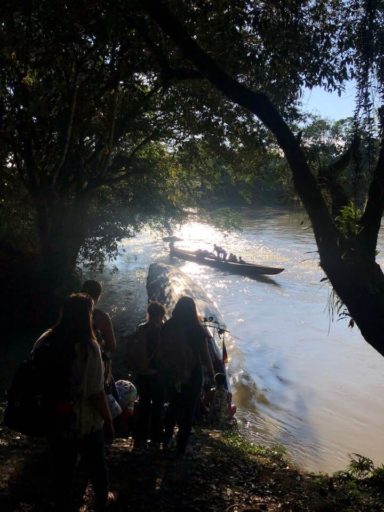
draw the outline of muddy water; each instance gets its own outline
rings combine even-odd
[[[353,452],[364,454],[379,463],[384,462],[384,407],[381,399],[384,387],[384,360],[362,338],[357,328],[349,329],[346,320],[331,320],[328,284],[321,282],[323,274],[319,266],[313,235],[303,214],[270,209],[244,216],[242,232],[225,233],[196,220],[179,227],[174,232],[184,240],[178,244],[187,249],[205,248],[211,249],[214,242],[249,260],[268,265],[284,266],[286,271],[272,278],[254,280],[187,262],[173,262],[196,281],[217,304],[234,338],[230,353],[231,359],[230,368],[235,399],[240,409],[239,417],[243,428],[252,440],[283,443],[297,464],[309,470],[333,471],[344,468]],[[119,272],[112,275],[104,274],[105,290],[104,306],[111,310],[119,332],[128,332],[143,316],[146,304],[145,281],[149,264],[157,258],[168,262],[167,249],[160,235],[147,231],[123,244],[124,251],[116,262]]]

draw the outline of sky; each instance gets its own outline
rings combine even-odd
[[[311,90],[306,90],[302,99],[303,110],[332,120],[337,120],[352,116],[354,111],[355,91],[355,84],[352,82],[348,82],[344,93],[339,97],[337,93],[328,93],[319,87],[317,87]]]

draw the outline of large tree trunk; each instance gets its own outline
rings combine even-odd
[[[348,262],[337,257],[337,263],[328,261],[320,263],[323,269],[337,294],[346,306],[351,316],[358,326],[365,340],[369,343],[382,355],[384,355],[384,276],[382,271],[378,264],[368,260]]]
[[[70,200],[45,193],[44,196],[35,197],[40,243],[40,262],[38,273],[43,285],[49,290],[53,291],[70,289],[74,279],[76,268],[76,263],[80,249],[85,240],[86,232],[87,202],[75,199]]]
[[[206,78],[229,99],[254,113],[274,134],[287,159],[291,169],[295,187],[311,220],[320,256],[320,263],[336,292],[347,307],[352,317],[360,329],[363,337],[384,357],[384,276],[380,268],[369,255],[362,257],[363,251],[358,251],[353,259],[345,258],[349,248],[348,242],[336,228],[316,180],[311,172],[298,142],[281,116],[265,94],[254,92],[226,74],[208,54],[201,49],[171,12],[158,0],[143,0],[144,5],[152,17],[201,73]],[[374,198],[376,206],[371,216],[375,222],[368,222],[369,206],[363,220],[367,220],[364,230],[368,233],[370,225],[377,232],[379,228],[384,195],[383,174],[384,151],[382,151],[377,170],[380,187],[377,193],[371,186],[370,196]],[[375,233],[369,235],[371,240],[375,241]],[[371,255],[373,247],[369,247]]]

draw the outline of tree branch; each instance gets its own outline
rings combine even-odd
[[[112,150],[114,142],[116,121],[118,102],[119,90],[118,83],[116,83],[114,94],[112,107],[111,112],[111,116],[109,126],[109,131],[106,144],[103,145],[103,150],[105,154],[104,158],[102,158],[102,162],[100,171],[98,174],[98,178],[102,179],[106,172],[111,162],[112,154]]]
[[[74,122],[75,113],[76,109],[79,85],[79,78],[80,76],[78,72],[75,72],[75,76],[72,101],[70,111],[66,136],[63,151],[60,159],[56,167],[53,172],[51,180],[51,188],[53,189],[55,186],[59,177],[61,170],[63,167],[68,153],[69,147],[71,141]]]
[[[97,188],[102,185],[110,185],[121,181],[131,175],[131,171],[125,171],[121,174],[115,175],[109,178],[103,178],[103,176],[98,176],[95,180],[90,180],[88,185],[87,190],[93,190]],[[154,130],[151,134],[146,137],[139,143],[135,147],[128,156],[122,156],[124,159],[124,167],[128,166],[139,151],[147,144],[152,140],[157,130]],[[123,171],[123,167],[119,165],[119,170]],[[117,156],[114,158],[118,158]]]
[[[201,72],[195,69],[184,67],[172,67],[166,54],[162,50],[149,36],[149,32],[148,27],[143,25],[143,20],[136,19],[134,24],[139,34],[147,46],[150,52],[154,55],[161,70],[161,77],[164,82],[169,82],[172,80],[179,80],[200,79],[204,78]]]
[[[355,137],[349,148],[338,158],[326,167],[322,169],[319,175],[319,178],[330,194],[332,202],[332,214],[333,218],[340,214],[342,209],[349,204],[350,199],[342,186],[338,180],[338,175],[349,163],[359,144],[359,140]]]
[[[176,68],[170,67],[163,72],[163,79],[167,81],[178,80],[176,81],[190,80],[199,79],[203,79],[204,77],[200,71],[186,67],[178,67]]]

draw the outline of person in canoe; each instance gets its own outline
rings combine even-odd
[[[221,261],[225,261],[227,257],[227,252],[220,246],[216,246],[218,245],[214,244],[214,251],[217,256],[217,259]]]

